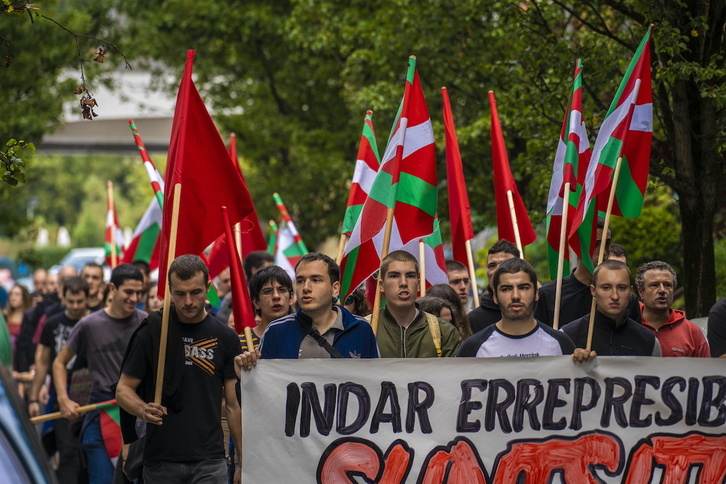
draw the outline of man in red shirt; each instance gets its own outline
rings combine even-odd
[[[650,261],[637,269],[636,285],[642,301],[640,304],[643,324],[655,334],[661,346],[663,356],[672,357],[677,356],[700,357],[710,357],[710,352],[708,344],[700,328],[686,318],[684,312],[670,307],[673,301],[677,279],[675,271],[668,263],[660,261]]]

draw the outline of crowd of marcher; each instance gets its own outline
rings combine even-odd
[[[611,231],[603,238],[601,226],[596,239],[610,256],[591,273],[581,265],[562,280],[559,309],[555,311],[556,282],[540,284],[537,274],[512,243],[502,239],[489,248],[485,267],[489,284],[481,294],[479,307],[471,308],[469,268],[457,261],[447,261],[448,284],[432,285],[421,298],[419,261],[406,251],[393,251],[382,262],[376,286],[386,305],[374,316],[364,284],[341,301],[341,272],[335,261],[322,253],[308,253],[296,264],[294,280],[266,252],[253,252],[243,261],[255,317],[251,343],[235,332],[230,273],[227,269],[213,280],[221,302],[217,309],[205,299],[211,282],[204,260],[191,254],[178,257],[169,267],[165,292],[170,299],[168,334],[163,330],[162,300],[158,298],[158,281],[151,280],[147,263],[123,264],[113,269],[109,280],[104,282],[102,266],[91,262],[82,268],[64,267],[52,274],[40,268],[33,273],[34,292],[20,285],[13,286],[2,314],[12,345],[12,359],[7,358],[30,417],[59,411],[62,417],[37,426],[60,483],[163,482],[194,482],[201,475],[209,482],[239,482],[242,441],[238,378],[242,371],[252,371],[259,358],[420,358],[570,355],[578,363],[598,356],[717,357],[726,354],[726,298],[715,304],[708,319],[708,337],[673,304],[678,275],[668,263],[655,260],[642,265],[632,277],[624,247],[611,243]],[[81,413],[81,406],[115,400],[121,408],[121,430],[124,444],[117,456],[110,453],[102,409]],[[586,350],[592,309],[594,313],[592,345]],[[163,381],[157,382],[157,369],[162,353],[164,364]]]

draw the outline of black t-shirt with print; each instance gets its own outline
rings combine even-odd
[[[235,380],[234,357],[240,353],[240,346],[237,334],[232,329],[221,323],[209,314],[203,321],[197,324],[169,323],[177,325],[185,348],[184,374],[182,386],[182,409],[176,412],[169,408],[161,426],[148,424],[144,454],[144,460],[148,462],[171,461],[196,461],[211,458],[224,458],[223,437],[221,426],[221,408],[224,380]],[[122,372],[143,380],[156,370],[152,365],[152,348],[147,326],[139,331]]]

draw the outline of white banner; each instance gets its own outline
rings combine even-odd
[[[719,484],[726,482],[726,364],[723,359],[600,357],[585,364],[575,364],[570,357],[542,357],[534,358],[487,358],[340,360],[263,360],[242,378],[243,441],[243,483],[277,483],[486,484],[604,483]]]

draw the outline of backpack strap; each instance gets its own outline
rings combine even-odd
[[[429,329],[432,336],[434,345],[436,349],[437,357],[442,357],[441,340],[441,331],[439,322],[437,317],[433,315],[428,313],[424,313],[426,317]]]
[[[307,334],[313,338],[317,343],[320,346],[328,352],[332,357],[337,358],[344,358],[341,352],[334,347],[319,333],[317,329],[311,328]]]

